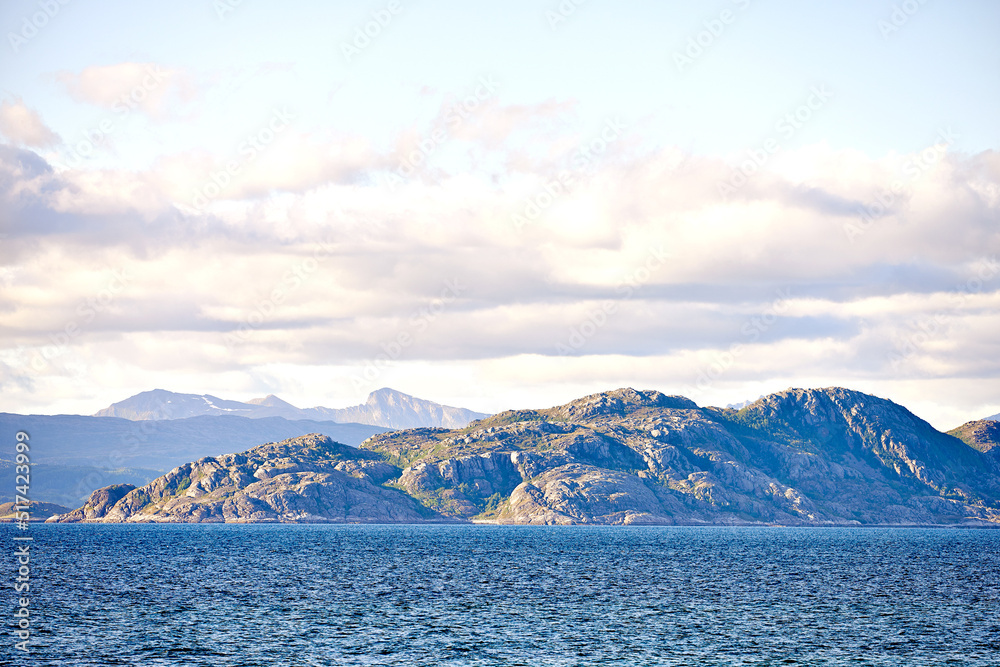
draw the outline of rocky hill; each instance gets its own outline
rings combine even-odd
[[[970,421],[960,427],[947,432],[948,434],[957,437],[970,446],[982,452],[992,452],[994,456],[1000,457],[1000,422],[991,419]]]
[[[426,520],[435,516],[401,491],[381,485],[401,472],[377,455],[335,442],[326,436],[310,435],[256,447],[244,453],[205,458],[176,468],[145,486],[119,485],[96,490],[82,508],[49,520],[60,522],[299,522],[333,521],[340,522],[410,522]]]
[[[437,427],[458,428],[488,415],[463,408],[447,406],[411,396],[389,388],[383,388],[370,393],[365,403],[344,408],[299,408],[273,395],[244,402],[223,399],[210,395],[183,394],[157,389],[140,393],[97,412],[95,417],[114,417],[132,420],[172,420],[203,416],[236,416],[254,419],[279,418],[290,420],[311,420],[370,425],[392,429],[430,426]]]
[[[877,524],[981,525],[1000,522],[1000,463],[997,458],[936,429],[892,401],[844,389],[792,389],[762,398],[741,409],[701,408],[687,398],[621,388],[548,409],[504,412],[457,429],[425,428],[374,435],[355,449],[319,436],[307,436],[186,465],[111,502],[123,489],[99,491],[84,508],[54,520],[117,521],[328,521],[344,522],[485,521],[520,524],[774,524],[786,525]]]

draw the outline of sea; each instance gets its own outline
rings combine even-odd
[[[163,525],[43,524],[20,530],[7,523],[0,530],[6,549],[7,631],[0,647],[0,665],[270,666],[279,665],[578,666],[601,665],[901,665],[1000,665],[1000,530],[901,528],[651,527],[519,527],[484,525],[279,525],[202,524]],[[14,537],[30,536],[30,593],[13,592],[18,569]],[[16,648],[16,609],[26,594],[30,613],[29,653]]]

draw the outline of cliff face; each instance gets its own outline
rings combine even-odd
[[[740,410],[699,407],[686,398],[626,389],[601,393],[549,409],[505,412],[458,429],[426,428],[375,435],[356,449],[313,435],[186,465],[123,497],[98,516],[64,516],[65,520],[112,521],[492,521],[521,524],[723,524],[772,523],[790,525],[1000,522],[1000,463],[996,457],[940,432],[893,402],[842,388],[815,390],[794,389],[767,396]]]

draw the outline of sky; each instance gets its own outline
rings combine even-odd
[[[157,388],[244,400],[273,393],[300,407],[352,405],[380,386],[484,412],[557,405],[590,393],[628,386],[687,396],[702,405],[727,405],[791,387],[845,386],[895,400],[942,430],[1000,412],[1000,6],[986,0],[806,3],[789,0],[471,2],[418,0],[351,2],[9,0],[0,9],[0,412],[89,414],[141,391]]]

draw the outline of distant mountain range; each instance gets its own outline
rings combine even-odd
[[[997,436],[993,422],[971,426],[958,437],[941,433],[903,407],[888,400],[842,388],[792,389],[766,396],[741,409],[701,408],[687,398],[625,388],[588,396],[551,409],[506,411],[458,429],[423,428],[382,433],[353,448],[317,434],[252,447],[242,453],[194,460],[139,488],[127,483],[95,491],[83,507],[52,520],[110,522],[490,522],[520,524],[1000,525],[1000,448],[988,443]]]
[[[178,465],[207,456],[214,456],[245,449],[249,443],[282,440],[310,433],[320,433],[347,444],[356,445],[372,435],[389,431],[386,427],[328,421],[292,420],[276,417],[254,419],[229,415],[192,417],[165,421],[132,421],[118,418],[69,415],[23,415],[0,413],[0,440],[13,443],[16,432],[23,430],[30,434],[32,469],[32,500],[76,506],[96,488],[116,483],[144,484]],[[0,502],[12,500],[16,481],[12,449],[9,455],[0,454]]]
[[[141,393],[116,403],[96,413],[95,417],[116,417],[131,420],[167,420],[209,415],[230,415],[255,419],[278,417],[290,420],[311,420],[374,425],[393,429],[427,427],[461,428],[474,420],[483,418],[489,415],[462,408],[447,406],[411,396],[389,388],[383,388],[371,393],[364,404],[339,409],[322,407],[301,409],[273,395],[244,402],[224,399],[209,395],[181,394],[158,389]]]
[[[433,426],[464,427],[472,420],[487,416],[470,410],[445,406],[386,388],[370,393],[366,404],[340,409],[319,408],[300,409],[272,395],[243,403],[207,395],[182,394],[161,390],[143,392],[100,411],[94,416],[62,415],[20,415],[0,413],[0,438],[11,443],[17,430],[25,430],[31,435],[33,470],[32,496],[34,501],[76,506],[96,488],[117,484],[144,485],[168,470],[189,461],[245,449],[249,445],[282,440],[315,432],[349,445],[357,445],[370,436],[398,428]],[[0,502],[12,500],[15,478],[14,462],[0,453]]]

